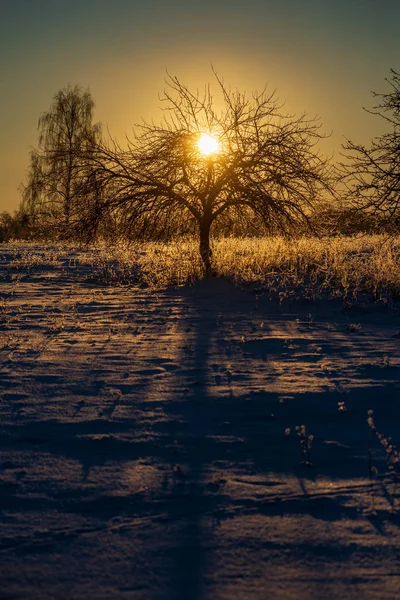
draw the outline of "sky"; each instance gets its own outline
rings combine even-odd
[[[38,134],[37,125],[40,115],[49,109],[54,95],[61,89],[76,84],[89,89],[95,102],[95,121],[101,121],[119,141],[131,133],[134,125],[143,119],[160,121],[159,94],[164,90],[167,71],[194,89],[201,88],[213,78],[211,65],[231,88],[249,92],[263,89],[274,90],[289,112],[319,116],[325,132],[332,135],[320,145],[322,152],[340,161],[341,144],[348,138],[355,142],[366,143],[384,131],[384,121],[365,112],[362,107],[371,108],[375,102],[370,91],[386,92],[391,68],[400,72],[400,0],[61,0],[0,0],[0,211],[14,211],[20,203],[20,187],[26,179],[30,150],[37,144]]]

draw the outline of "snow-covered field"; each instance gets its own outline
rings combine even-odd
[[[345,305],[341,300],[277,302],[264,290],[236,286],[223,277],[158,292],[138,286],[111,286],[94,282],[82,253],[29,251],[31,259],[17,263],[20,250],[13,245],[0,247],[0,395],[1,433],[0,452],[0,598],[4,600],[109,600],[358,599],[394,600],[400,596],[400,480],[397,449],[400,445],[400,303]]]

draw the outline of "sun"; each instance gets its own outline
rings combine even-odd
[[[197,143],[198,148],[203,155],[208,155],[219,152],[220,143],[215,138],[210,135],[205,133],[201,133],[200,137]]]

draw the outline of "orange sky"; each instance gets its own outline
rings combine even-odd
[[[95,118],[108,125],[111,133],[121,139],[142,118],[159,120],[159,93],[164,89],[165,69],[193,87],[201,87],[212,78],[211,63],[227,84],[242,91],[261,90],[267,82],[269,89],[275,89],[290,111],[320,115],[325,132],[334,132],[321,148],[337,157],[345,137],[365,143],[383,130],[383,122],[362,111],[362,106],[371,107],[374,101],[370,92],[389,90],[385,80],[391,67],[400,72],[400,38],[398,31],[400,4],[398,0],[274,0],[204,0],[200,3],[187,0],[68,0],[0,0],[0,71],[2,91],[0,98],[0,211],[17,209],[20,199],[19,186],[25,179],[30,147],[37,143],[37,122],[41,113],[48,109],[55,93],[69,84],[89,87],[96,104]]]

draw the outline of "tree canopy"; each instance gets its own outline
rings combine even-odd
[[[369,147],[348,140],[344,147],[346,162],[341,164],[341,176],[347,187],[347,194],[355,207],[376,217],[379,225],[400,224],[400,74],[391,69],[390,78],[386,80],[390,87],[390,91],[385,93],[373,93],[374,97],[379,99],[378,104],[371,110],[367,110],[370,114],[379,116],[386,123],[387,131],[381,135],[374,138]]]
[[[33,214],[44,226],[57,224],[63,235],[75,233],[85,219],[85,213],[90,205],[90,197],[94,191],[90,155],[95,143],[100,142],[101,132],[100,124],[92,124],[94,104],[89,91],[76,86],[69,86],[55,94],[49,110],[40,116],[38,124],[39,135],[38,146],[31,151],[28,181],[23,190],[23,199],[25,212]]]
[[[193,92],[175,77],[167,78],[167,87],[162,98],[165,115],[162,124],[143,123],[137,128],[135,136],[124,149],[115,142],[98,144],[94,156],[94,169],[106,190],[108,210],[118,210],[122,215],[126,227],[141,228],[145,233],[159,227],[172,227],[184,222],[196,225],[200,238],[200,251],[206,270],[210,270],[210,228],[214,222],[222,217],[248,221],[259,217],[268,231],[291,231],[300,223],[307,223],[310,210],[322,192],[332,190],[330,173],[327,162],[318,152],[317,144],[321,137],[319,121],[304,114],[297,116],[285,114],[274,93],[255,93],[249,97],[243,93],[231,90],[215,75],[219,97],[214,96],[209,85],[203,93]],[[199,149],[199,137],[204,133],[216,140],[218,151],[202,154]]]

